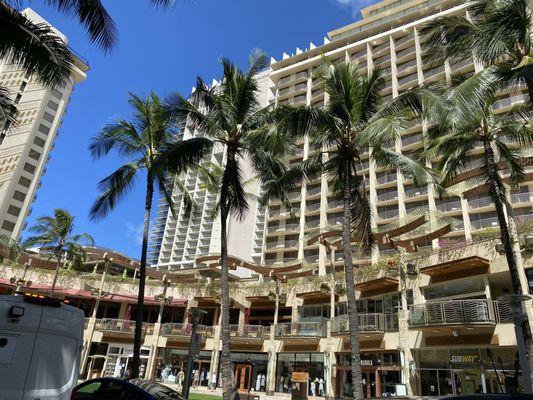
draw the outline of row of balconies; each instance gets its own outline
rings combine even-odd
[[[469,326],[476,325],[487,326],[512,322],[512,312],[508,302],[480,299],[470,299],[468,300],[451,300],[414,305],[409,308],[408,324],[411,329],[438,326]],[[328,337],[328,321],[290,322],[279,323],[274,326],[274,337],[278,339],[289,338],[321,338]],[[363,313],[357,315],[359,332],[365,334],[395,332],[399,330],[398,313]],[[135,321],[115,319],[97,319],[95,326],[96,331],[118,334],[134,335]],[[268,339],[271,333],[271,327],[259,325],[245,325],[235,324],[230,326],[230,333],[232,337]],[[189,337],[193,326],[188,323],[167,323],[161,325],[161,337]],[[342,315],[330,319],[330,336],[343,336],[349,333],[348,315]],[[198,325],[196,333],[205,338],[211,338],[215,336],[213,326]],[[143,323],[143,335],[153,335],[155,324]],[[89,324],[89,319],[85,320],[85,329]]]

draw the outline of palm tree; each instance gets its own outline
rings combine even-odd
[[[97,220],[105,217],[133,187],[135,178],[143,173],[146,184],[144,226],[139,279],[139,286],[132,367],[132,377],[137,377],[139,372],[140,353],[146,272],[147,251],[150,217],[154,191],[157,187],[164,196],[172,212],[174,211],[171,186],[168,182],[173,174],[180,174],[199,161],[211,147],[211,142],[204,138],[194,138],[183,141],[178,134],[179,130],[172,115],[168,113],[157,95],[153,93],[144,98],[130,93],[129,102],[134,111],[132,121],[119,120],[104,127],[91,141],[89,148],[93,158],[98,159],[115,150],[128,161],[99,183],[100,194],[90,210],[90,218]],[[181,184],[175,180],[176,190],[181,190],[187,203],[192,208],[192,201]]]
[[[458,16],[444,16],[430,22],[421,30],[422,40],[422,47],[425,48],[425,58],[440,64],[446,59],[453,63],[471,58],[483,65],[498,65],[501,75],[505,76],[507,82],[511,81],[524,82],[528,88],[530,100],[533,101],[533,56],[532,52],[533,22],[533,14],[528,0],[470,0],[466,9],[468,15]]]
[[[71,53],[66,45],[48,25],[30,21],[26,16],[20,13],[20,7],[23,3],[19,0],[0,0],[0,58],[8,58],[15,64],[19,65],[29,74],[35,74],[45,85],[54,86],[65,81],[71,73],[74,61]],[[68,15],[73,15],[87,31],[90,41],[105,51],[110,51],[116,43],[117,33],[115,24],[100,0],[42,0],[47,4]],[[13,115],[12,105],[2,102],[2,95],[0,91],[0,122],[2,122],[2,115]],[[174,0],[149,0],[156,6],[167,7],[174,3]]]
[[[54,293],[57,280],[63,257],[66,259],[79,257],[85,253],[82,244],[90,245],[94,245],[94,240],[88,233],[77,234],[73,234],[74,226],[74,216],[68,211],[64,209],[54,209],[54,216],[42,216],[37,219],[36,224],[29,229],[34,235],[27,238],[24,242],[24,247],[41,246],[41,251],[50,252],[52,256],[56,256],[56,268],[54,278],[50,290],[50,294]]]
[[[221,360],[223,391],[223,400],[232,400],[236,397],[231,361],[231,344],[229,320],[229,303],[227,227],[229,216],[239,219],[244,217],[249,207],[248,197],[245,191],[243,177],[243,163],[249,162],[254,175],[262,184],[286,173],[282,160],[292,149],[290,135],[276,129],[273,124],[272,110],[270,107],[262,108],[257,94],[259,87],[255,75],[263,68],[267,66],[267,59],[261,51],[254,51],[249,60],[249,68],[245,73],[227,59],[222,59],[223,73],[220,85],[210,91],[200,78],[195,93],[196,102],[187,100],[178,94],[168,99],[169,108],[184,121],[188,121],[192,127],[213,139],[217,145],[225,148],[225,158],[218,195],[221,229],[221,333],[222,346]],[[200,105],[205,107],[206,112],[201,111]]]
[[[442,172],[442,186],[447,187],[462,181],[466,178],[462,173],[473,169],[469,162],[475,158],[476,150],[482,147],[481,167],[475,167],[479,172],[476,178],[482,178],[495,207],[512,283],[514,294],[523,295],[521,287],[516,255],[513,248],[513,243],[504,210],[507,191],[503,177],[504,170],[508,172],[510,186],[516,186],[525,179],[523,159],[533,144],[533,130],[529,105],[518,106],[511,112],[503,115],[495,113],[497,106],[497,100],[493,90],[484,90],[484,96],[472,94],[493,78],[485,78],[491,72],[486,70],[466,80],[457,77],[450,87],[432,88],[436,92],[441,92],[441,106],[433,107],[426,117],[435,125],[428,132],[430,139],[427,154],[429,158],[439,157],[438,170]],[[528,360],[521,354],[521,361],[524,374],[529,361],[529,370],[533,372],[533,347],[527,314],[521,310],[515,317],[515,329],[521,330],[525,339],[529,354]],[[481,183],[473,181],[474,185]],[[529,393],[531,388],[525,388]]]
[[[427,170],[416,162],[387,148],[386,145],[394,141],[402,131],[406,117],[414,114],[410,113],[414,96],[401,96],[389,105],[383,106],[380,91],[384,88],[385,82],[380,69],[373,69],[368,76],[361,74],[356,63],[341,64],[334,67],[327,59],[319,75],[323,78],[325,92],[329,98],[329,102],[324,109],[312,107],[286,108],[287,119],[292,120],[294,128],[300,133],[307,133],[313,146],[321,150],[324,161],[323,171],[332,182],[335,193],[343,202],[342,231],[342,240],[347,297],[348,318],[350,331],[351,370],[354,398],[363,399],[360,356],[360,351],[352,253],[352,241],[356,240],[362,252],[368,252],[374,244],[372,229],[372,214],[364,183],[365,178],[361,171],[361,155],[368,150],[368,146],[374,146],[371,155],[380,165],[394,167],[413,178],[415,185],[420,185],[430,178]]]

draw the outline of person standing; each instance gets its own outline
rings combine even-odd
[[[199,376],[200,378],[199,370],[195,370],[193,374],[193,380],[192,384],[193,388],[197,388],[199,384]]]
[[[178,391],[179,389],[180,393],[183,387],[184,375],[184,371],[182,370],[180,370],[177,375]]]

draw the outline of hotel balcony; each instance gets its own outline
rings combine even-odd
[[[275,338],[321,338],[326,337],[326,325],[322,323],[318,322],[295,322],[293,323],[283,323],[276,325],[275,332]]]
[[[240,325],[234,324],[236,325],[230,325],[230,333],[231,337],[235,338],[256,339],[268,339],[269,337],[270,331],[269,327],[258,325]]]
[[[176,337],[190,337],[192,330],[192,325],[188,323],[167,323],[162,325],[161,334],[162,336],[171,338]],[[213,337],[213,327],[209,326],[199,325],[198,324],[196,332],[201,336],[205,338],[209,338]]]
[[[411,306],[409,312],[409,324],[411,328],[444,326],[483,325],[493,325],[503,322],[511,322],[512,316],[509,304],[505,302],[496,301],[481,299],[470,299],[468,300],[451,300],[439,302],[429,302],[424,304]]]
[[[398,330],[398,314],[372,313],[357,314],[358,322],[358,329],[360,333],[367,334],[378,333],[393,332]],[[349,330],[348,315],[343,315],[331,319],[331,336],[344,336],[349,334]]]
[[[121,336],[129,336],[134,334],[135,330],[135,320],[110,319],[100,319],[96,320],[95,326],[95,330],[99,331],[106,335]],[[143,323],[143,334],[146,334],[149,327],[153,330],[153,324]]]

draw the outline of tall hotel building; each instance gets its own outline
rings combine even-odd
[[[44,86],[37,77],[29,75],[18,65],[11,63],[9,59],[0,59],[0,86],[7,88],[12,95],[18,110],[18,119],[16,124],[0,128],[0,234],[17,238],[24,228],[24,219],[31,214],[31,205],[36,197],[36,192],[41,184],[41,179],[46,170],[46,165],[61,123],[62,118],[67,108],[74,85],[85,80],[89,68],[86,62],[75,55],[75,64],[71,76],[63,86],[52,88]],[[22,12],[32,21],[39,24],[49,24],[30,8]],[[54,28],[55,33],[66,43],[68,38]]]
[[[175,214],[171,213],[165,199],[161,197],[159,206],[154,220],[150,248],[150,261],[152,265],[156,265],[161,269],[172,270],[194,268],[196,257],[211,253],[220,253],[220,217],[213,214],[217,200],[217,194],[208,192],[205,187],[205,181],[201,173],[196,170],[192,170],[184,175],[176,178],[182,181],[196,204],[194,212],[186,213],[183,201],[183,197],[179,190],[174,191],[173,196],[175,208]],[[246,183],[245,190],[249,195],[249,211],[242,222],[231,218],[228,225],[228,243],[232,255],[248,261],[261,262],[263,239],[263,233],[265,225],[265,207],[260,207],[257,199],[260,189],[257,182],[253,180],[251,168],[245,161],[243,165],[243,178]],[[262,106],[268,106],[269,71],[264,71],[257,76],[260,89],[259,99]],[[222,166],[224,158],[224,149],[216,145],[204,166],[212,164]],[[188,138],[198,133],[185,129],[184,138]],[[247,275],[247,271],[239,269],[239,274]],[[218,83],[213,80],[213,86]]]
[[[441,199],[428,187],[416,188],[396,171],[377,168],[365,154],[362,167],[375,216],[375,229],[408,216],[426,214],[455,218],[454,229],[443,238],[419,245],[419,253],[408,253],[404,265],[392,248],[380,247],[368,259],[358,259],[355,283],[364,393],[367,398],[407,395],[428,398],[461,394],[513,392],[517,386],[517,346],[509,301],[512,288],[507,262],[497,237],[497,224],[493,207],[487,195],[461,196],[457,193]],[[332,399],[352,399],[348,319],[341,258],[335,259],[337,274],[330,274],[331,265],[325,250],[307,240],[318,232],[339,226],[341,208],[331,194],[326,176],[293,189],[293,214],[288,212],[273,199],[265,210],[252,203],[247,221],[230,221],[229,236],[231,261],[230,288],[231,362],[238,391],[263,398],[290,398],[294,390],[304,390],[303,395]],[[194,361],[199,387],[205,389],[214,375],[220,387],[220,296],[217,278],[220,222],[212,213],[216,195],[205,192],[201,175],[193,171],[181,178],[199,207],[188,217],[181,208],[182,199],[177,189],[173,197],[179,208],[174,216],[163,201],[156,215],[151,267],[147,272],[150,279],[146,287],[141,376],[175,386],[187,361],[191,328],[188,317],[192,307],[204,310],[198,329],[201,350]],[[363,9],[363,20],[331,32],[323,45],[284,56],[260,76],[262,104],[327,104],[320,81],[313,76],[324,54],[336,63],[357,60],[362,73],[378,63],[386,72],[385,99],[390,99],[422,82],[450,79],[454,72],[473,73],[480,67],[469,62],[428,68],[422,63],[419,26],[437,16],[464,14],[464,2],[387,0]],[[60,274],[56,290],[86,313],[82,377],[123,376],[131,360],[138,288],[135,261],[105,249],[90,249],[91,257],[84,271]],[[533,295],[533,240],[531,180],[511,192],[511,200],[521,233],[522,290]],[[46,260],[35,260],[29,269],[15,263],[4,263],[0,269],[0,294],[12,292],[21,275],[35,283],[33,287],[48,289],[52,281],[53,266],[46,265]],[[422,149],[425,127],[416,123],[394,145],[396,150],[408,155]],[[526,98],[520,87],[502,91],[495,106],[502,113]],[[299,154],[287,162],[296,162],[316,151],[303,139]],[[215,147],[209,161],[222,163],[224,152]],[[261,188],[251,185],[247,191],[258,194]],[[198,134],[186,129],[184,137]],[[473,158],[471,164],[474,168],[480,160]],[[104,269],[113,277],[102,277]]]

